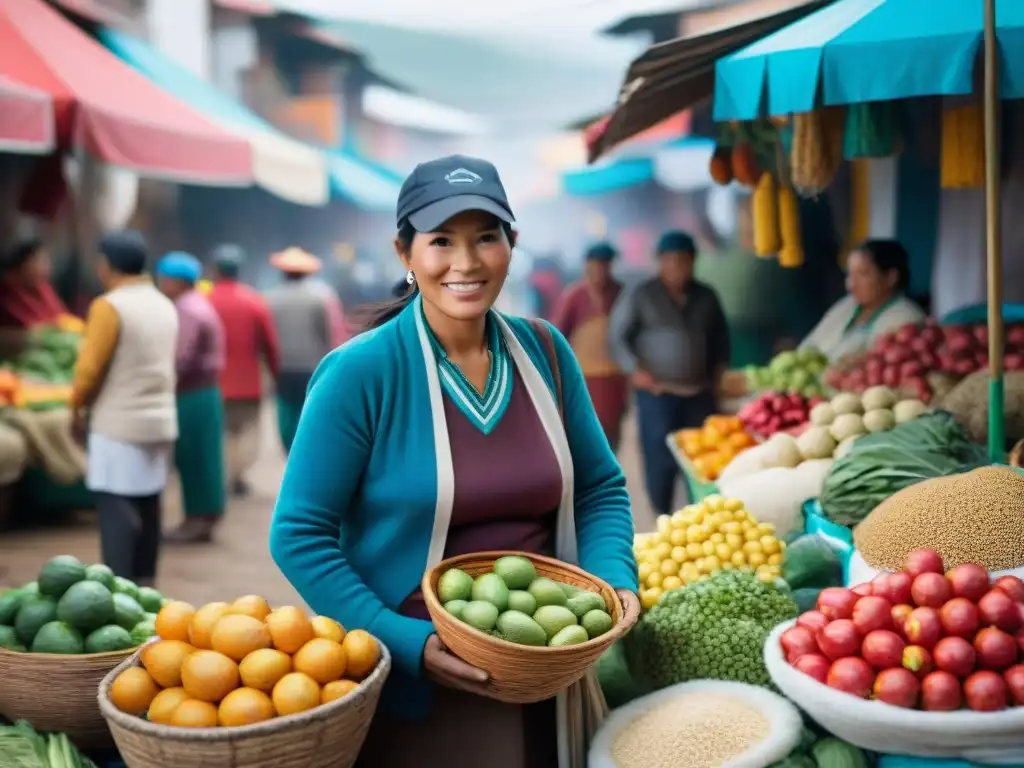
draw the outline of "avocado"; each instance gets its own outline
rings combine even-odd
[[[36,635],[42,626],[57,619],[57,603],[50,598],[42,596],[28,598],[19,609],[14,625],[15,629],[20,640],[26,647],[30,646]]]
[[[68,555],[62,555],[53,558],[44,565],[40,572],[38,582],[40,593],[57,600],[73,585],[86,578],[86,567],[75,557]]]
[[[33,641],[31,647],[32,653],[66,654],[71,655],[84,653],[84,641],[81,634],[73,627],[64,622],[58,621],[51,621],[40,628]]]
[[[115,605],[112,593],[100,583],[91,581],[82,581],[71,586],[57,604],[57,618],[69,624],[79,631],[87,633],[102,626],[113,623],[115,619]]]
[[[95,630],[85,638],[85,653],[102,653],[128,649],[137,645],[128,630],[121,626],[113,625],[108,625]]]

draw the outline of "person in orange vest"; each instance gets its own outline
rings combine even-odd
[[[227,481],[232,495],[243,496],[248,494],[249,488],[245,475],[255,462],[259,454],[260,410],[263,397],[263,365],[276,380],[279,372],[280,354],[277,332],[266,302],[260,293],[239,280],[239,274],[246,257],[244,250],[237,245],[223,244],[212,251],[215,276],[208,298],[221,320],[225,334],[225,365],[220,382],[225,412]]]

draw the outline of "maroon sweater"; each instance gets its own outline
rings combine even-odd
[[[555,453],[519,373],[515,369],[512,384],[513,390],[508,407],[497,426],[487,436],[475,428],[445,393],[444,403],[453,460],[455,489],[453,510],[444,555],[448,557],[488,550],[514,550],[551,555],[554,551],[556,519],[562,491],[562,478]],[[430,619],[418,589],[401,606],[400,612],[407,616]]]

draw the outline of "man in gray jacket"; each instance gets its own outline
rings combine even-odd
[[[656,514],[671,514],[678,469],[666,443],[666,435],[677,430],[697,426],[717,410],[716,396],[719,378],[728,365],[730,354],[728,327],[719,299],[711,287],[693,279],[696,248],[693,238],[685,232],[673,231],[662,235],[657,247],[658,275],[639,284],[618,300],[612,311],[609,333],[612,353],[619,366],[630,375],[635,392],[646,485],[650,503]]]

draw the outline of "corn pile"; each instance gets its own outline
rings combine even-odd
[[[882,502],[854,530],[854,544],[866,562],[877,569],[900,570],[909,552],[931,547],[941,555],[947,569],[966,563],[977,563],[990,570],[1008,570],[1024,566],[1024,477],[1007,467],[987,466],[966,473],[925,480],[905,488]]]
[[[823,192],[834,179],[842,162],[845,113],[842,107],[826,107],[793,116],[793,134],[790,158],[790,177],[793,187],[804,197],[813,197]]]
[[[716,768],[739,756],[770,735],[770,723],[761,712],[737,699],[719,694],[690,692],[683,694],[649,710],[624,729],[612,745],[612,756],[618,768]]]
[[[941,133],[940,186],[947,189],[978,188],[984,186],[985,172],[985,153],[983,104],[979,101],[974,103],[961,104],[944,107],[942,114]]]
[[[804,262],[804,253],[802,242],[798,201],[795,193],[792,188],[780,183],[778,191],[778,210],[781,245],[778,255],[779,265],[784,268],[792,268],[802,266]]]
[[[635,536],[634,551],[638,562],[641,603],[648,610],[658,603],[664,593],[703,579],[716,571],[736,569],[754,571],[763,581],[773,581],[780,576],[785,543],[776,538],[774,526],[769,523],[760,523],[746,510],[742,500],[713,495],[669,515],[660,516],[657,521],[657,532]]]

